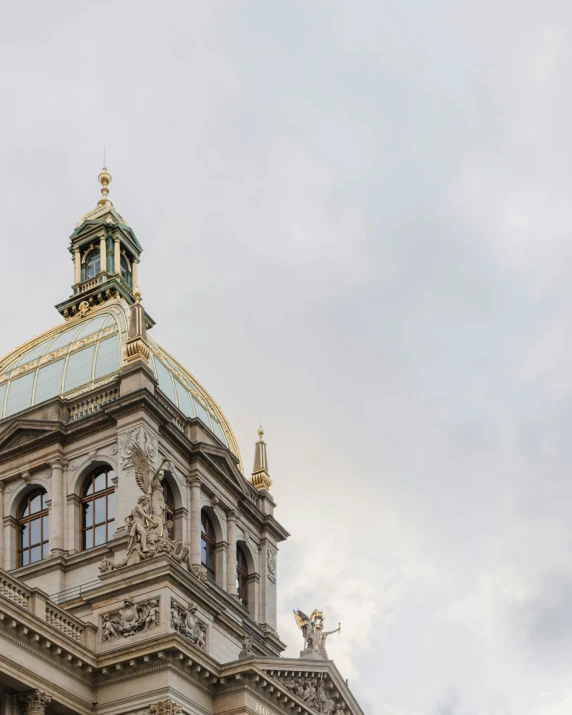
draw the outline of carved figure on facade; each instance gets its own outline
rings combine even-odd
[[[253,645],[252,636],[248,633],[243,636],[242,641],[242,650],[240,651],[239,658],[247,658],[254,657]]]
[[[304,647],[305,651],[314,651],[327,660],[326,641],[328,636],[341,631],[341,623],[339,623],[337,629],[328,632],[324,631],[324,619],[323,611],[316,609],[308,616],[300,610],[294,610],[294,615],[297,625],[301,629],[304,640]]]
[[[102,641],[107,641],[115,638],[126,637],[158,625],[160,621],[159,598],[153,598],[141,603],[136,604],[129,598],[124,600],[123,607],[117,611],[104,615],[102,621]]]
[[[294,695],[315,711],[323,715],[344,715],[344,710],[343,705],[337,704],[335,699],[326,692],[326,688],[323,677],[318,678],[312,677],[301,677],[275,676],[275,679]],[[336,693],[336,700],[340,696]]]
[[[186,608],[172,598],[171,603],[171,626],[174,629],[194,645],[204,651],[206,651],[206,634],[207,628],[206,624],[201,621],[196,614],[197,608],[195,604],[191,603]]]
[[[169,699],[157,703],[151,704],[149,708],[151,715],[180,715],[182,712],[182,706],[174,702]]]

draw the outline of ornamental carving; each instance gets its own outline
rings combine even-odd
[[[193,645],[201,650],[206,651],[206,639],[207,627],[205,623],[200,620],[196,614],[197,608],[195,604],[190,603],[187,608],[171,598],[171,626],[187,640]]]
[[[268,578],[272,583],[276,583],[276,554],[272,552],[272,551],[269,547],[267,550],[267,568]]]
[[[102,641],[112,640],[118,638],[131,636],[138,632],[152,628],[159,625],[160,619],[159,602],[161,598],[158,597],[136,604],[130,599],[125,599],[123,607],[117,611],[109,613],[103,616],[102,621]]]
[[[44,715],[45,711],[45,706],[51,701],[51,697],[45,693],[37,689],[15,694],[12,701],[14,711],[20,715]]]
[[[182,712],[182,708],[180,704],[175,703],[169,699],[152,704],[151,704],[149,708],[151,715],[180,715]]]
[[[295,696],[316,712],[325,715],[345,715],[345,711],[343,703],[338,703],[339,695],[336,691],[333,698],[326,689],[323,677],[297,677],[293,674],[290,676],[275,676],[273,677]]]

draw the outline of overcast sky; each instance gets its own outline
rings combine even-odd
[[[145,248],[140,271],[144,305],[157,323],[152,335],[207,387],[232,422],[249,472],[259,420],[265,426],[278,518],[293,535],[280,551],[280,634],[295,656],[303,645],[291,609],[324,607],[330,628],[342,621],[342,633],[329,638],[329,651],[368,715],[569,715],[572,711],[572,280],[572,6],[569,0],[371,0],[63,2],[2,2],[0,21],[0,183],[3,327],[0,354],[60,321],[53,305],[68,297],[73,276],[67,241],[76,221],[98,201],[97,176],[106,144],[112,199]]]

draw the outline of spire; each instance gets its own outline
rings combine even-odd
[[[112,202],[108,199],[109,191],[108,187],[111,182],[112,178],[107,169],[104,165],[102,170],[98,177],[99,182],[102,186],[101,190],[102,198],[98,202],[97,206],[113,206]],[[104,159],[104,164],[105,164],[105,157]]]
[[[255,453],[253,470],[250,482],[257,490],[262,491],[268,490],[273,483],[268,473],[268,464],[266,444],[263,439],[264,431],[261,425],[258,430],[259,439],[255,445]]]

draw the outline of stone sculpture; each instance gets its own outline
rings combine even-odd
[[[310,616],[299,610],[294,610],[294,615],[297,625],[302,631],[305,647],[304,653],[310,653],[310,657],[313,651],[327,660],[326,642],[327,636],[341,631],[341,623],[338,624],[338,628],[332,631],[326,632],[323,630],[324,626],[324,616],[321,610],[315,609]]]
[[[104,615],[102,621],[102,641],[107,641],[116,638],[123,637],[127,637],[143,630],[159,625],[160,618],[159,603],[159,598],[153,598],[141,603],[136,604],[129,598],[124,600],[123,607],[116,611]]]
[[[313,677],[301,677],[275,676],[278,681],[295,696],[304,702],[306,706],[323,715],[344,715],[344,707],[340,704],[326,692],[326,687],[322,676],[319,680]],[[339,694],[336,693],[335,698],[339,699]]]
[[[173,599],[171,601],[171,626],[192,644],[206,652],[206,633],[207,627],[196,615],[197,609],[196,604],[190,603],[187,608]]]
[[[254,653],[252,643],[252,636],[249,634],[244,634],[242,641],[242,649],[240,652],[239,657],[240,659],[254,657]]]

